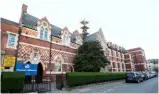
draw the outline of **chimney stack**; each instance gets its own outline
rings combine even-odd
[[[27,10],[28,6],[24,4],[22,6],[22,11],[25,13],[27,13]]]

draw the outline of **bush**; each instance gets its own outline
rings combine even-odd
[[[24,72],[2,72],[1,77],[1,92],[4,93],[18,93],[22,91],[23,89],[25,76]]]
[[[69,72],[71,73],[67,73],[66,76],[67,85],[70,87],[75,86],[88,84],[93,83],[95,83],[107,81],[117,80],[124,79],[126,74],[127,73],[122,72],[118,73],[120,72],[116,73],[109,73],[95,72]]]

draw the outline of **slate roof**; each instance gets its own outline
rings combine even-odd
[[[62,29],[56,26],[51,24],[51,32],[53,36],[59,37],[60,33],[61,33]]]
[[[84,41],[93,41],[97,40],[97,34],[100,32],[98,31],[86,37]]]
[[[76,38],[75,40],[76,36],[80,33],[76,30],[72,33],[71,38],[71,42],[75,42],[76,40]]]
[[[37,22],[39,19],[38,18],[26,13],[23,13],[22,24],[26,27],[30,28],[31,29],[35,29],[33,30],[37,29],[35,27],[37,26]],[[59,36],[62,30],[63,29],[52,24],[50,24],[51,26],[51,34],[56,37],[60,37],[59,38],[61,37]],[[97,34],[100,32],[98,31],[86,37],[84,41],[95,41],[97,38]],[[17,23],[12,21],[6,20],[8,19],[1,18],[2,23],[3,22],[17,26],[19,26],[19,23]],[[71,34],[71,42],[74,42],[74,44],[76,40],[74,40],[75,38],[79,33],[77,30],[72,33]]]
[[[38,18],[33,16],[29,14],[24,13],[23,15],[22,22],[24,25],[25,26],[32,29],[36,29],[35,28],[33,28],[37,26],[37,22],[39,19]],[[51,32],[53,36],[59,37],[59,36],[61,32],[62,28],[58,27],[54,25],[50,24],[51,26]]]
[[[37,23],[38,19],[35,17],[29,14],[23,13],[22,22],[23,25],[29,28],[34,29],[36,29],[33,27],[37,26]]]
[[[20,26],[18,25],[20,24],[13,21],[8,20],[3,18],[1,18],[1,22],[2,22],[16,26]]]

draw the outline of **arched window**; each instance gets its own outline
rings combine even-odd
[[[67,33],[63,33],[65,34],[62,36],[62,44],[68,46],[69,46],[70,42],[70,38],[68,34]]]
[[[55,63],[54,70],[56,72],[61,72],[62,70],[62,64],[60,59],[58,57],[56,61],[55,59]]]
[[[44,39],[47,40],[48,34],[48,30],[49,29],[45,28],[45,32]]]
[[[48,28],[45,26],[41,26],[40,31],[40,39],[44,40],[48,40]]]
[[[43,38],[44,34],[44,28],[43,25],[40,29],[40,39],[45,39]]]

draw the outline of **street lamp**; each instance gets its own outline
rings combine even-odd
[[[15,62],[14,71],[16,71],[16,65],[18,57],[19,45],[21,35],[22,31],[22,27],[24,26],[20,25],[22,26],[19,26],[18,34],[17,47],[15,57]]]

